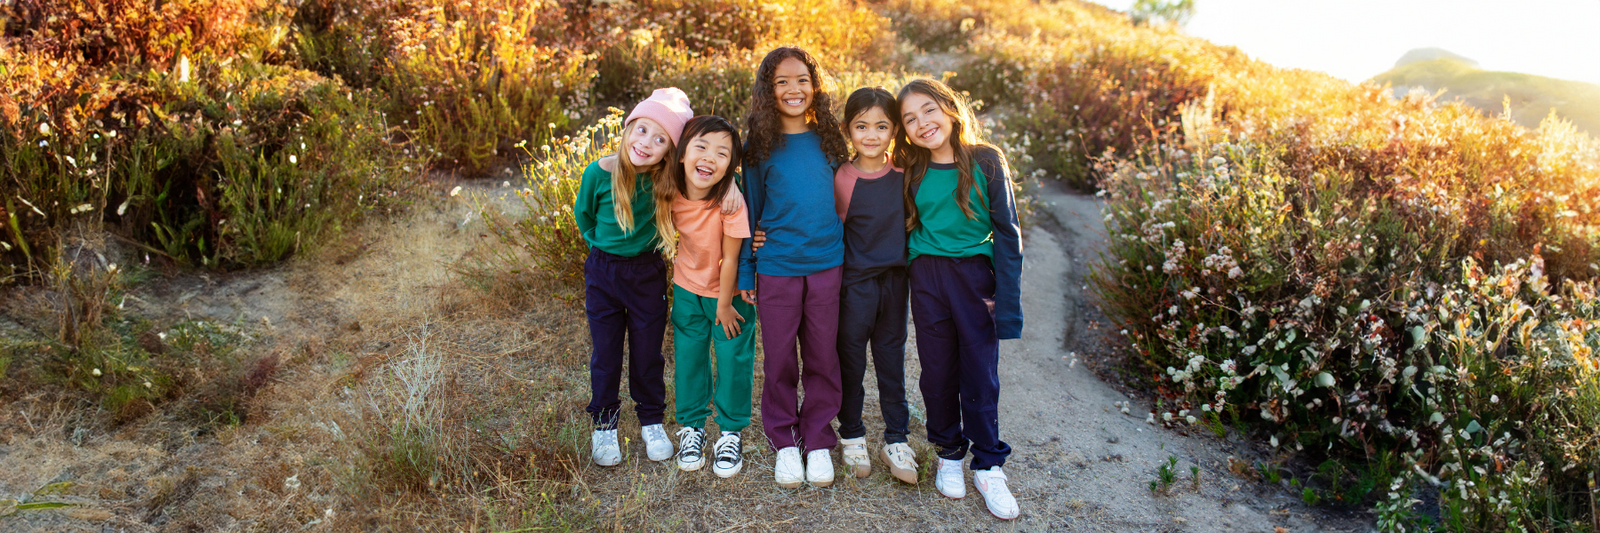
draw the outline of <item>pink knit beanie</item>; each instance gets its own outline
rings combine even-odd
[[[638,104],[626,118],[624,124],[630,123],[637,118],[651,118],[665,128],[673,144],[677,144],[686,124],[694,115],[686,94],[675,86],[655,90],[649,98]]]

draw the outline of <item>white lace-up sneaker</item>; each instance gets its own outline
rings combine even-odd
[[[949,498],[956,499],[964,498],[966,491],[962,461],[958,460],[951,460],[940,458],[935,481],[935,486],[941,494]]]
[[[724,433],[715,444],[715,461],[713,465],[713,472],[718,476],[724,478],[732,477],[741,471],[743,462],[741,436],[737,433]]]
[[[918,482],[917,466],[914,452],[908,444],[901,442],[886,445],[882,451],[883,460],[889,467],[890,473],[896,478],[905,483],[914,484]]]
[[[778,451],[774,471],[775,480],[780,487],[788,489],[798,488],[804,480],[805,468],[802,463],[800,450],[796,447],[786,447]]]
[[[843,462],[852,470],[855,477],[860,478],[867,477],[871,472],[870,458],[868,454],[865,437],[841,439]]]
[[[826,449],[811,450],[806,456],[806,480],[815,487],[828,487],[834,482],[834,470],[830,450]]]
[[[983,496],[988,510],[999,519],[1010,520],[1019,516],[1020,512],[1019,506],[1006,484],[1007,478],[999,465],[986,470],[979,470],[974,472],[974,483],[978,490]]]
[[[662,424],[654,424],[642,427],[642,436],[646,445],[648,458],[652,461],[664,461],[674,456],[674,448],[664,429]]]
[[[704,464],[703,444],[704,434],[703,429],[684,426],[676,433],[680,440],[679,446],[680,450],[677,455],[677,464],[683,471],[694,471],[700,469]]]
[[[599,466],[613,466],[618,464],[621,459],[618,441],[618,432],[615,428],[610,430],[595,430],[592,434],[591,444],[593,461]]]

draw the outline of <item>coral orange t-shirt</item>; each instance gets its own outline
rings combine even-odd
[[[705,200],[690,200],[681,196],[674,200],[672,207],[673,223],[679,233],[679,238],[675,261],[674,283],[692,293],[709,298],[719,298],[723,236],[746,238],[751,237],[748,213],[742,201],[740,208],[734,214],[722,215],[719,203],[708,204]],[[736,190],[730,190],[727,194],[741,194]]]

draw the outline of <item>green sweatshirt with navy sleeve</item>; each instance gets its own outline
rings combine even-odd
[[[631,231],[624,231],[616,218],[612,185],[612,172],[605,170],[597,160],[586,167],[582,177],[574,208],[574,217],[582,235],[590,246],[618,256],[632,257],[652,250],[656,247],[657,232],[654,222],[655,207],[651,174],[641,173],[636,176],[632,201],[633,227]]]
[[[1020,303],[1020,279],[1022,268],[1022,250],[1014,197],[1001,154],[992,149],[978,148],[973,158],[975,181],[984,186],[966,195],[977,216],[970,220],[955,202],[959,173],[955,164],[930,163],[923,177],[910,191],[917,209],[917,226],[908,237],[909,258],[913,260],[922,255],[957,257],[989,256],[995,276],[994,310],[998,339],[1019,339],[1023,324],[1023,316]]]

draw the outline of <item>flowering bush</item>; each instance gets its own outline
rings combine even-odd
[[[496,203],[482,202],[476,207],[493,241],[489,246],[478,246],[467,259],[464,272],[481,283],[508,282],[516,292],[525,292],[536,284],[552,282],[568,286],[581,285],[588,246],[576,224],[573,211],[583,172],[592,161],[614,152],[621,135],[622,109],[612,108],[607,116],[573,136],[564,137],[526,152],[534,159],[523,168],[526,180],[516,192],[523,212],[520,216],[507,215]]]
[[[1515,242],[1517,232],[1462,235],[1461,227],[1517,228],[1530,213],[1516,194],[1489,195],[1460,206],[1461,197],[1430,193],[1426,180],[1323,167],[1302,178],[1282,135],[1258,140],[1184,145],[1170,136],[1135,159],[1104,164],[1109,254],[1096,273],[1096,286],[1180,420],[1258,419],[1276,443],[1335,457],[1380,457],[1402,466],[1380,506],[1396,520],[1409,511],[1415,482],[1437,486],[1441,505],[1461,528],[1544,527],[1585,515],[1564,491],[1583,482],[1571,471],[1594,467],[1595,418],[1576,415],[1600,409],[1591,374],[1590,354],[1600,339],[1587,333],[1594,313],[1591,274],[1547,271],[1546,255],[1561,253],[1537,242]],[[1571,248],[1591,249],[1592,237],[1583,223],[1549,219],[1543,233]],[[1562,137],[1564,128],[1552,123],[1539,137]],[[1500,265],[1485,271],[1475,257],[1495,258]],[[1524,254],[1528,259],[1503,259],[1500,254]]]

